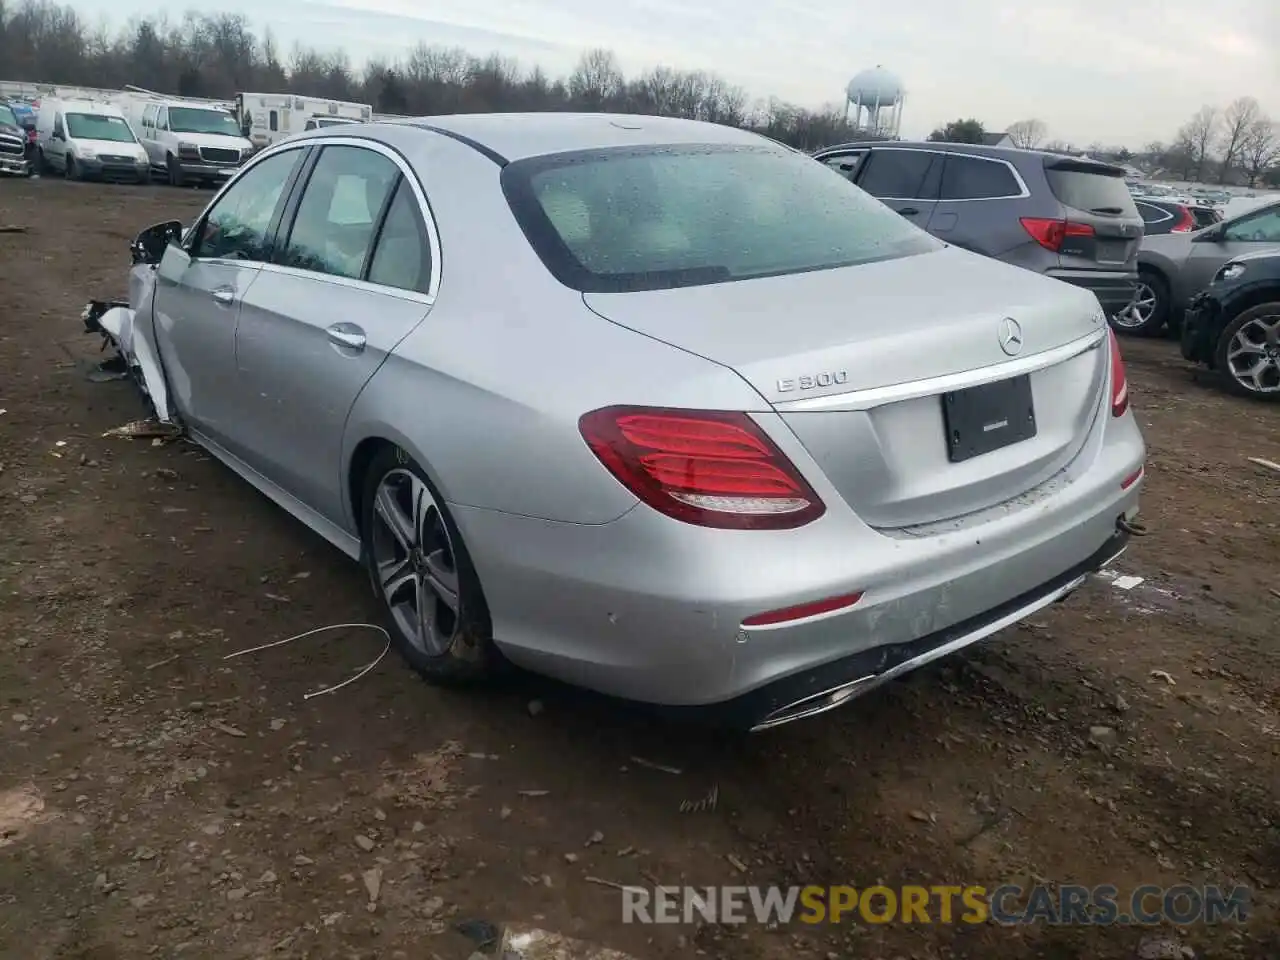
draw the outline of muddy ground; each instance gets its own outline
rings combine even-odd
[[[1151,531],[1116,566],[1146,580],[1128,592],[1101,580],[1027,623],[834,714],[745,740],[659,726],[630,710],[526,677],[484,696],[429,688],[392,657],[341,692],[304,701],[305,693],[346,678],[380,652],[376,634],[323,635],[230,661],[227,653],[320,626],[375,617],[364,580],[348,561],[193,446],[103,438],[144,409],[128,384],[88,381],[98,348],[77,317],[87,296],[124,293],[128,239],[150,222],[194,216],[208,192],[0,180],[0,224],[27,227],[0,237],[0,958],[465,958],[476,948],[459,923],[523,921],[648,957],[1131,958],[1152,950],[1150,929],[850,924],[777,928],[622,925],[619,892],[586,877],[621,883],[983,883],[1242,884],[1254,892],[1250,922],[1163,930],[1201,957],[1280,957],[1280,629],[1280,477],[1246,461],[1252,455],[1280,461],[1280,409],[1231,399],[1183,365],[1170,341],[1125,341],[1135,408],[1151,445],[1143,513]],[[715,810],[681,812],[715,788]]]

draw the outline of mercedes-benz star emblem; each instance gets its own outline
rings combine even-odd
[[[1002,349],[1008,356],[1015,356],[1021,351],[1023,344],[1023,333],[1020,324],[1012,318],[1007,317],[1001,320],[999,328],[999,342]]]

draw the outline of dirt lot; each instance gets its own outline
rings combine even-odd
[[[1203,957],[1280,957],[1280,577],[1280,477],[1247,463],[1248,455],[1280,460],[1280,409],[1229,399],[1189,371],[1168,342],[1125,342],[1135,405],[1151,448],[1143,515],[1151,530],[1117,565],[1146,581],[1128,592],[1101,580],[1023,626],[832,715],[746,740],[656,726],[627,709],[529,678],[482,697],[428,688],[393,658],[342,691],[303,702],[304,693],[347,677],[382,649],[376,634],[321,636],[227,662],[225,654],[316,627],[375,617],[363,579],[344,558],[192,446],[102,438],[102,433],[143,413],[130,385],[87,380],[99,344],[82,333],[78,312],[88,295],[123,294],[128,241],[143,225],[196,213],[207,192],[0,181],[0,224],[26,225],[27,233],[0,233],[0,950],[3,958],[466,958],[475,948],[458,923],[523,921],[647,957],[1134,958],[1149,929],[870,924],[721,927],[622,925],[619,893],[586,877],[622,883],[982,883],[1243,884],[1254,891],[1250,922],[1165,931]],[[680,812],[715,788],[715,810]]]

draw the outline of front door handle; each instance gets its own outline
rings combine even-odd
[[[901,215],[908,216],[914,216],[918,215],[920,211],[916,208],[912,207],[906,207],[908,208],[903,208],[898,211]]]
[[[235,301],[236,295],[234,288],[228,287],[220,287],[212,291],[211,294],[214,300],[221,305],[228,306],[232,305]]]
[[[358,352],[363,350],[367,342],[365,333],[356,325],[348,323],[338,323],[327,327],[326,332],[330,341],[339,346]]]

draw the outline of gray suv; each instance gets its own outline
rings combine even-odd
[[[1143,234],[1143,222],[1133,202],[1121,168],[1100,162],[1037,151],[954,143],[892,141],[841,144],[820,151],[813,155],[913,222],[948,243],[1093,290],[1109,318],[1134,301],[1137,277],[1137,253]]]

